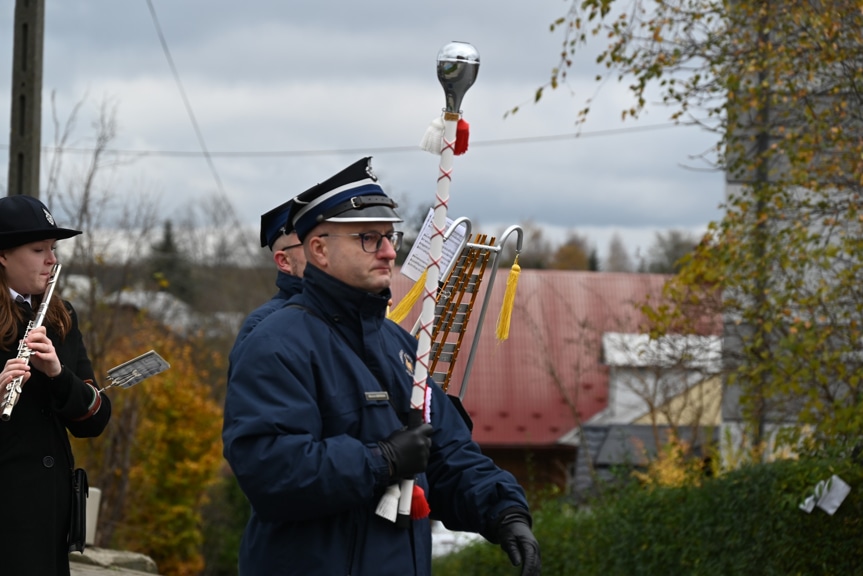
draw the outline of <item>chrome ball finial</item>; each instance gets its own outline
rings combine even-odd
[[[461,104],[466,92],[473,84],[477,76],[479,67],[479,53],[470,43],[454,41],[441,48],[437,57],[437,76],[444,90],[446,98],[446,112],[455,113],[460,113]]]

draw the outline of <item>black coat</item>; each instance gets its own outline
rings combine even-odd
[[[101,406],[96,414],[84,420],[76,421],[87,413],[94,398],[93,389],[83,380],[95,381],[92,366],[79,331],[77,317],[71,305],[67,304],[73,320],[71,329],[62,343],[49,327],[48,332],[63,366],[61,374],[53,379],[31,367],[31,374],[8,421],[0,421],[0,520],[3,526],[0,537],[0,573],[18,576],[64,576],[69,574],[68,541],[72,492],[71,475],[74,464],[67,430],[77,437],[96,437],[103,431],[110,419],[111,403],[103,393]],[[19,353],[15,350],[0,350],[0,361],[4,364]],[[26,324],[19,328],[19,337],[24,335]]]

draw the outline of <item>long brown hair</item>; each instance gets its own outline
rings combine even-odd
[[[0,265],[0,348],[7,350],[18,349],[19,326],[26,321],[20,308],[15,302],[10,294],[5,268]],[[43,324],[59,335],[61,342],[70,329],[72,323],[71,316],[55,289],[45,315]],[[32,295],[32,305],[35,311],[41,304],[43,295]]]

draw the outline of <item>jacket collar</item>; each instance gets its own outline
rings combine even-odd
[[[319,308],[326,315],[328,320],[336,324],[359,322],[367,318],[376,318],[383,321],[391,295],[389,287],[377,295],[372,293],[357,289],[341,281],[312,265],[308,265],[305,270],[303,280],[303,291]]]
[[[279,271],[276,280],[276,286],[289,297],[301,292],[302,290],[302,279],[296,276],[291,275],[281,271]]]

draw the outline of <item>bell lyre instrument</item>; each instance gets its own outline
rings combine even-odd
[[[453,160],[455,151],[458,123],[461,118],[461,106],[463,98],[476,79],[479,67],[479,53],[471,44],[464,42],[451,42],[441,48],[437,57],[437,76],[445,94],[445,107],[443,111],[444,130],[440,145],[440,158],[435,201],[433,206],[432,231],[419,326],[417,357],[411,394],[408,427],[414,428],[430,420],[430,396],[427,383],[438,284],[441,276],[441,258],[446,225]],[[401,481],[398,490],[388,490],[375,512],[379,515],[395,521],[398,526],[406,528],[410,525],[410,515],[415,479],[409,478]],[[398,496],[397,512],[394,518],[386,500],[394,497],[397,492]]]
[[[498,242],[495,237],[484,234],[471,234],[471,221],[463,216],[455,221],[451,228],[461,225],[466,227],[465,243],[453,261],[438,293],[430,356],[429,375],[445,392],[450,393],[450,386],[459,352],[464,350],[463,340],[483,287],[484,291],[467,359],[456,396],[460,403],[464,400],[470,375],[499,266],[504,245],[512,234],[516,234],[516,255],[522,251],[523,229],[517,225],[510,226],[503,232]],[[487,275],[489,280],[484,283],[483,278]]]
[[[32,351],[25,344],[26,339],[32,330],[41,326],[44,320],[62,266],[58,262],[52,269],[48,279],[45,293],[36,315],[34,319],[29,321],[28,325],[19,345],[17,359],[23,359],[28,363]],[[0,404],[1,411],[0,417],[4,422],[9,420],[13,410],[19,399],[22,392],[22,384],[24,375],[15,378],[7,384],[5,393]]]

